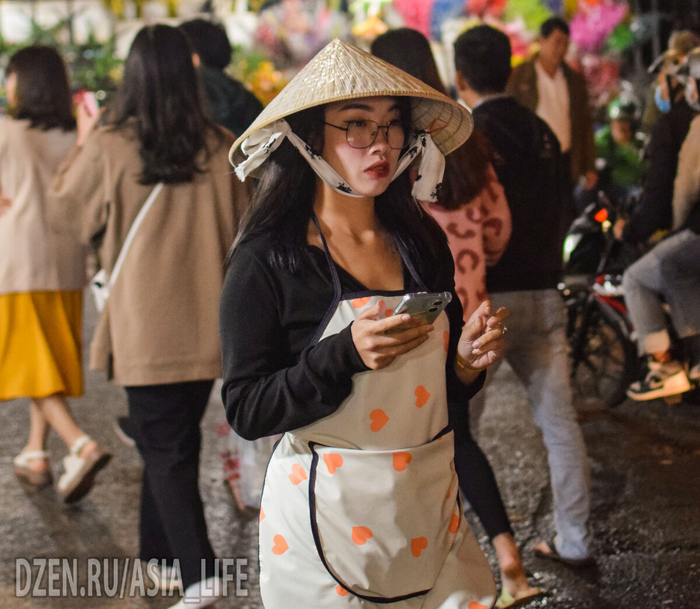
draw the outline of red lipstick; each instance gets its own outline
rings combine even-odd
[[[383,178],[388,176],[390,167],[390,163],[387,161],[381,161],[372,165],[365,170],[371,177],[378,178]]]

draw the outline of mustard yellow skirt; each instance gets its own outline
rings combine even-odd
[[[81,355],[82,337],[82,291],[39,291],[23,293],[0,294],[0,400],[8,400],[20,397],[40,398],[59,393],[73,398],[83,394],[83,381]]]

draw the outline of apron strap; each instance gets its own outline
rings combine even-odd
[[[340,280],[334,263],[316,215],[312,213],[312,219],[320,235],[326,257],[334,284],[334,300],[336,304],[340,301],[342,294]],[[398,249],[403,263],[416,283],[422,291],[429,291],[419,275],[410,259],[402,247],[397,244]]]
[[[329,250],[327,243],[320,226],[319,222],[315,213],[312,214],[312,219],[319,233],[329,267],[333,282],[334,288],[334,303],[333,310],[336,307],[342,296],[341,285],[336,267]]]
[[[425,285],[407,254],[404,252],[402,247],[398,246],[398,249],[401,257],[404,264],[407,268],[412,277],[421,290],[427,292],[429,291]]]

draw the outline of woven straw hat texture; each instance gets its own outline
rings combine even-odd
[[[473,118],[467,109],[414,77],[378,58],[356,47],[336,39],[323,48],[282,90],[232,146],[229,156],[232,164],[236,165],[246,158],[239,148],[245,139],[259,129],[299,111],[316,106],[349,99],[378,96],[406,96],[411,98],[413,128],[429,131],[434,142],[443,154],[447,154],[465,142],[473,130]]]

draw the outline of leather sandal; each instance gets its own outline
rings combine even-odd
[[[90,436],[84,435],[77,439],[71,447],[68,455],[63,459],[64,471],[58,482],[57,489],[65,503],[73,503],[83,498],[91,489],[94,483],[97,473],[107,465],[111,458],[111,454],[105,451],[98,446],[84,457],[79,456],[86,443],[91,441]]]
[[[23,450],[13,460],[15,474],[21,483],[31,488],[38,489],[44,488],[52,484],[53,480],[51,470],[47,463],[47,469],[41,471],[32,470],[29,466],[29,462],[35,460],[48,460],[48,455],[46,451],[29,451]]]
[[[549,541],[545,542],[549,550],[547,553],[537,548],[533,551],[536,557],[558,562],[574,568],[585,568],[594,566],[596,563],[594,558],[590,556],[579,558],[570,558],[563,556],[557,551],[554,537]]]
[[[544,596],[544,593],[538,588],[532,588],[522,591],[514,596],[504,588],[503,588],[495,605],[496,609],[514,609],[528,604],[532,601],[540,598]]]

